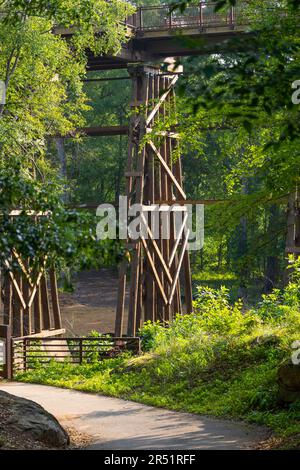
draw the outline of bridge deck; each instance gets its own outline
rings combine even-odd
[[[101,56],[95,57],[91,54],[89,58],[89,70],[111,69],[127,67],[127,63],[138,62],[157,61],[170,56],[178,56],[199,55],[206,52],[206,45],[212,46],[224,43],[235,36],[247,34],[249,21],[242,5],[238,7],[228,7],[219,12],[214,11],[216,3],[208,3],[200,2],[199,5],[189,7],[182,13],[177,11],[171,12],[169,6],[159,6],[139,7],[135,14],[126,19],[126,23],[130,39],[117,56]],[[204,39],[197,46],[192,48],[187,45],[187,40]],[[57,29],[57,33],[65,35],[73,34],[70,30]]]

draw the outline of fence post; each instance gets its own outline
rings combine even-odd
[[[11,326],[9,325],[0,325],[0,338],[3,338],[5,342],[5,355],[4,374],[4,378],[9,379],[7,380],[12,380],[13,375],[12,364],[12,335]]]
[[[80,338],[79,347],[79,364],[82,364],[83,356],[83,340],[84,339]]]
[[[230,10],[230,25],[231,29],[234,29],[234,7],[232,6]]]
[[[203,2],[201,1],[199,5],[199,10],[200,8],[199,15],[200,27],[202,30],[203,26]]]
[[[139,24],[140,22],[139,27],[139,29],[142,30],[143,22],[142,13],[142,9],[143,8],[139,7]]]
[[[27,370],[27,338],[23,338],[23,358],[24,372],[28,371]]]

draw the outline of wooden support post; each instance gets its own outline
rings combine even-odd
[[[128,336],[136,336],[136,323],[137,309],[138,289],[139,283],[140,259],[140,253],[141,249],[140,242],[138,242],[134,252],[131,267],[130,292],[130,297],[128,319],[128,328],[127,332]]]
[[[115,337],[122,337],[123,333],[124,313],[125,308],[126,288],[126,281],[127,263],[124,259],[119,266],[119,279],[118,290],[117,307],[115,325]]]
[[[203,3],[204,2],[200,1],[199,8],[199,20],[200,24],[199,24],[202,31],[204,25],[203,16]]]
[[[232,7],[234,6],[230,7],[230,28],[233,29],[234,29],[234,7]]]
[[[3,339],[5,343],[5,362],[3,368],[3,375],[5,379],[10,380],[13,378],[13,363],[12,365],[13,360],[12,355],[13,357],[12,346],[12,330],[10,325],[0,325],[0,339]]]
[[[4,296],[3,303],[3,321],[5,325],[12,325],[12,284],[10,279],[8,275],[6,274],[5,273],[3,284],[4,282],[3,289]]]
[[[20,299],[20,295],[23,295],[22,282],[22,276],[17,272],[14,277],[16,283],[12,283],[13,293],[13,301],[12,299],[13,307],[13,336],[24,336],[24,313],[23,306]],[[17,291],[17,286],[19,291]]]
[[[29,287],[30,287],[28,282],[27,279],[23,279],[23,297],[26,304],[26,308],[24,310],[24,322],[23,320],[24,325],[24,329],[23,333],[26,337],[26,335],[30,335],[32,333],[31,314],[31,309],[28,305],[29,299]]]
[[[42,320],[41,301],[41,292],[40,285],[38,285],[37,288],[34,300],[33,308],[34,312],[34,329],[35,333],[40,333],[42,330]]]
[[[50,309],[49,304],[48,291],[46,275],[44,274],[41,279],[40,283],[41,289],[41,297],[42,313],[43,325],[42,329],[49,330],[50,330],[51,326]]]
[[[55,272],[54,268],[51,268],[49,273],[51,294],[52,304],[53,315],[54,327],[56,329],[61,329],[62,327],[61,314],[59,304],[58,292],[56,275]]]

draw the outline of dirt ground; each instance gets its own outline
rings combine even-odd
[[[82,272],[77,275],[74,280],[75,291],[72,293],[60,293],[60,302],[63,326],[65,328],[68,335],[86,335],[92,330],[96,330],[102,333],[114,332],[115,314],[117,301],[118,279],[118,275],[116,270],[103,268],[99,271],[92,271]],[[126,307],[125,322],[127,318],[127,309]],[[126,305],[128,300],[128,292],[127,294]]]

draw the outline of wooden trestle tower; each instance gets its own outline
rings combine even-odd
[[[20,338],[33,335],[37,337],[44,337],[61,334],[66,331],[62,328],[61,314],[59,304],[56,274],[54,269],[46,269],[46,259],[43,260],[33,268],[30,268],[26,260],[22,259],[16,250],[12,250],[10,258],[5,261],[6,271],[2,270],[2,274],[1,285],[2,283],[1,302],[2,318],[0,322],[3,327],[7,327],[9,331],[9,336],[16,338]],[[22,213],[18,209],[11,212],[11,218],[17,217]]]
[[[211,45],[226,44],[227,40],[238,35],[247,36],[247,21],[238,9],[230,8],[221,14],[214,12],[214,3],[201,2],[180,16],[168,6],[141,7],[136,14],[126,20],[126,25],[130,39],[117,56],[94,56],[88,52],[88,70],[107,70],[127,68],[133,83],[133,93],[129,131],[129,143],[126,175],[126,192],[129,208],[136,204],[142,204],[143,223],[147,235],[136,240],[127,239],[127,247],[131,257],[130,263],[123,261],[120,266],[119,289],[116,316],[115,332],[117,337],[125,333],[133,337],[142,323],[147,320],[168,322],[177,313],[182,313],[184,303],[186,313],[192,312],[192,295],[189,256],[187,249],[189,232],[186,226],[187,219],[180,158],[174,158],[178,153],[178,137],[175,132],[167,131],[163,126],[175,110],[175,87],[178,77],[174,72],[164,73],[159,68],[139,64],[160,63],[168,57],[205,53],[201,41],[199,49],[191,49],[178,41],[175,32],[182,29],[186,37],[191,39],[204,38]],[[62,332],[55,274],[52,269],[47,275],[43,261],[36,273],[29,271],[25,261],[20,259],[18,253],[11,253],[11,261],[20,265],[16,273],[10,268],[2,286],[2,318],[0,322],[0,338],[6,337],[8,342],[11,337],[60,335]],[[155,238],[154,233],[157,228],[147,216],[155,203],[164,205],[164,209],[159,212],[158,223],[159,237]],[[181,201],[175,210],[181,213],[182,221],[175,234],[175,211],[170,211],[169,222],[165,212],[177,201]],[[128,132],[118,125],[118,129],[98,133],[92,128],[88,129],[87,135],[118,135]],[[127,277],[130,282],[129,308],[126,329],[125,298]],[[72,29],[57,27],[53,32],[67,37],[73,34]],[[170,236],[163,237],[161,231],[164,218],[164,230],[170,231]]]
[[[124,332],[133,337],[143,322],[149,320],[166,322],[172,319],[175,314],[183,312],[181,284],[183,284],[185,311],[192,313],[192,293],[189,254],[187,249],[188,245],[188,235],[186,207],[182,204],[173,206],[178,200],[183,201],[187,198],[183,188],[181,159],[173,156],[178,154],[178,135],[174,132],[162,129],[174,113],[176,104],[174,88],[178,78],[178,74],[164,73],[158,68],[141,65],[132,65],[128,69],[133,85],[133,95],[131,105],[131,116],[129,130],[128,156],[126,174],[126,191],[129,212],[133,204],[139,204],[141,208],[141,216],[143,228],[141,236],[136,240],[128,239],[127,247],[130,253],[130,265],[124,260],[119,267],[119,287],[115,329],[116,336],[121,336]],[[126,283],[128,272],[130,272],[130,289],[127,328],[125,331],[125,305]],[[150,215],[155,205],[160,207],[155,221]],[[181,212],[179,228],[175,219],[177,211]],[[158,238],[154,236],[154,232],[158,234]],[[162,230],[166,231],[163,236]]]

